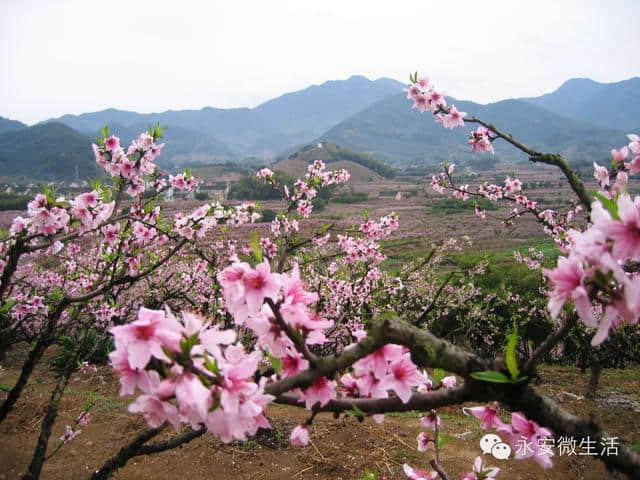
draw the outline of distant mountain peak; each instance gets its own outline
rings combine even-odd
[[[587,77],[575,77],[567,80],[563,82],[560,88],[561,88],[565,86],[572,86],[580,84],[602,84],[602,82],[598,82],[594,80]]]
[[[564,88],[574,88],[580,86],[590,85],[597,86],[615,86],[640,82],[640,77],[631,77],[627,79],[613,82],[601,82],[591,79],[587,77],[575,77],[567,80],[562,83],[558,90]]]
[[[95,132],[106,124],[117,124],[128,127],[135,124],[160,122],[164,126],[186,128],[197,131],[226,145],[234,152],[244,155],[259,155],[266,158],[273,157],[278,153],[313,140],[327,129],[384,97],[401,91],[402,84],[391,79],[368,80],[364,75],[353,75],[345,80],[333,80],[282,95],[252,108],[240,108],[222,109],[208,106],[198,110],[171,110],[160,113],[144,114],[113,109],[78,115],[66,115],[53,120],[62,122],[80,131]]]
[[[640,113],[640,77],[634,77],[621,81],[606,83],[598,82],[588,78],[573,78],[566,81],[556,90],[539,97],[521,99],[565,117],[580,120],[604,128],[617,128],[630,130],[636,127]]]
[[[22,129],[28,127],[21,122],[3,117],[0,116],[0,134],[7,133],[5,132],[10,132]]]
[[[95,178],[99,173],[90,147],[91,141],[89,137],[60,122],[49,122],[27,127],[0,135],[0,175],[8,177],[24,177],[31,180],[84,180],[90,177]]]

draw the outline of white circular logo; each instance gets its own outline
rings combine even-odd
[[[511,447],[505,443],[501,442],[497,443],[491,448],[491,453],[495,459],[504,460],[508,459],[511,453]]]
[[[490,454],[495,444],[503,443],[500,437],[494,434],[486,434],[481,438],[480,443],[480,448],[484,454]]]

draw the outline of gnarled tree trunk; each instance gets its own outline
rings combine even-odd
[[[590,377],[585,397],[590,400],[594,400],[596,397],[602,370],[601,363],[595,362],[590,365]]]

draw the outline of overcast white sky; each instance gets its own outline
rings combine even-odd
[[[640,0],[569,1],[353,0],[201,0],[0,0],[0,115],[30,123],[66,113],[79,113],[111,107],[146,112],[188,108],[254,106],[277,95],[332,79],[343,79],[357,73],[373,79],[383,76],[405,81],[409,72],[417,69],[430,75],[446,93],[461,98],[484,102],[510,97],[538,95],[553,90],[570,77],[587,77],[608,83],[640,75],[640,28]]]

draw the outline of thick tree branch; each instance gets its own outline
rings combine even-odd
[[[168,440],[145,445],[140,448],[138,455],[149,455],[172,449],[178,447],[195,439],[203,435],[207,430],[204,426],[197,430],[190,428],[186,431]]]
[[[572,189],[580,201],[587,211],[591,211],[591,198],[577,174],[560,155],[556,154],[541,153],[516,140],[512,135],[503,132],[490,123],[473,116],[464,118],[465,122],[480,124],[494,133],[497,137],[502,139],[509,143],[516,148],[529,155],[529,160],[535,163],[543,163],[558,167],[563,173],[567,179]]]
[[[576,173],[560,155],[556,154],[542,154],[535,156],[531,156],[529,160],[535,163],[543,163],[557,167],[562,171],[574,192],[587,211],[591,212],[591,203],[593,200],[586,190],[582,182]]]
[[[490,363],[435,336],[425,329],[419,328],[397,318],[375,319],[367,337],[352,346],[347,347],[342,353],[317,359],[315,368],[267,385],[264,390],[267,394],[277,395],[296,388],[304,388],[309,386],[318,378],[322,376],[331,376],[335,373],[350,366],[356,361],[373,352],[388,343],[404,345],[410,349],[413,362],[423,367],[441,368],[467,378],[471,372],[489,369]]]
[[[440,368],[467,378],[471,372],[490,369],[490,362],[460,348],[434,335],[426,329],[416,327],[396,318],[390,321],[384,332],[379,329],[375,332],[387,343],[392,343],[406,346],[410,349],[413,362],[422,367]]]
[[[326,405],[313,407],[320,412],[329,412],[340,413],[356,408],[369,415],[418,410],[424,411],[471,401],[482,402],[495,400],[498,395],[493,395],[488,390],[476,388],[473,384],[466,383],[462,386],[450,389],[441,389],[422,394],[417,393],[412,396],[407,403],[403,403],[398,397],[380,398],[342,398],[329,401]],[[295,396],[290,394],[284,394],[277,396],[275,403],[296,406],[304,408],[304,404]]]
[[[2,300],[5,292],[9,286],[11,279],[17,268],[19,259],[22,253],[23,244],[21,239],[17,239],[15,243],[10,246],[6,256],[5,265],[0,278],[0,300]]]
[[[102,467],[94,472],[91,478],[93,480],[106,480],[118,469],[124,466],[130,458],[134,457],[142,446],[146,442],[160,433],[166,426],[166,424],[159,427],[146,430],[142,432],[129,444],[121,448],[119,452],[108,460]]]
[[[197,430],[190,428],[184,432],[167,440],[149,444],[144,443],[158,433],[165,427],[160,427],[157,429],[148,430],[135,439],[132,443],[120,450],[118,454],[110,459],[105,465],[95,472],[90,479],[95,480],[105,480],[109,478],[120,468],[124,467],[129,460],[137,456],[146,455],[150,455],[175,448],[187,443],[205,434],[207,430],[204,426]]]
[[[371,334],[376,330],[376,326],[366,338],[354,345],[344,350],[342,353],[318,358],[313,368],[275,382],[265,385],[265,393],[273,395],[278,395],[296,388],[304,388],[308,387],[317,379],[323,376],[331,376],[339,370],[347,368],[361,358],[373,352],[383,346],[386,342],[380,334],[375,335]],[[387,322],[377,327],[378,329],[384,328]]]
[[[449,480],[449,478],[445,471],[442,468],[438,462],[434,459],[430,460],[430,464],[432,467],[438,474],[442,480]]]
[[[41,428],[32,459],[27,472],[22,477],[23,480],[36,480],[40,478],[42,468],[46,460],[45,456],[49,440],[58,412],[60,402],[71,376],[76,368],[78,359],[78,352],[73,357],[67,364],[52,394],[47,408],[46,413],[41,422]]]
[[[625,445],[619,445],[616,454],[607,454],[603,451],[601,441],[606,438],[612,438],[597,424],[591,420],[582,419],[570,413],[563,409],[551,399],[540,394],[530,386],[525,386],[516,394],[507,394],[500,400],[511,409],[521,411],[529,418],[534,420],[540,424],[553,430],[556,435],[569,436],[579,442],[587,439],[595,442],[597,457],[604,462],[608,469],[623,472],[631,479],[640,480],[640,456]]]
[[[44,353],[53,342],[54,338],[53,333],[60,317],[62,313],[68,304],[62,301],[48,314],[46,327],[40,334],[35,344],[30,351],[22,367],[20,375],[14,386],[9,392],[7,397],[0,407],[0,423],[4,420],[19,398],[31,375],[35,367],[42,357]]]
[[[440,390],[424,394],[415,394],[405,405],[397,398],[375,399],[339,399],[330,401],[318,411],[342,412],[356,407],[368,414],[412,410],[423,410],[470,401],[480,401],[498,400],[513,410],[520,410],[528,417],[553,430],[558,435],[571,436],[579,441],[588,437],[598,443],[607,436],[597,424],[579,418],[564,410],[551,400],[539,394],[530,386],[493,384],[468,380],[464,386],[448,390]],[[414,363],[421,367],[439,367],[465,377],[474,371],[490,369],[490,363],[458,348],[434,336],[429,332],[415,327],[396,318],[375,320],[367,337],[338,355],[320,358],[315,368],[267,385],[264,392],[276,395],[278,403],[301,406],[293,395],[282,395],[287,391],[300,387],[307,387],[317,378],[324,375],[329,376],[343,369],[387,343],[403,344],[410,349]],[[640,456],[625,446],[620,446],[618,455],[598,455],[607,467],[626,473],[630,478],[640,480]],[[546,349],[565,333],[561,329],[548,340]],[[536,358],[543,354],[541,349]]]

